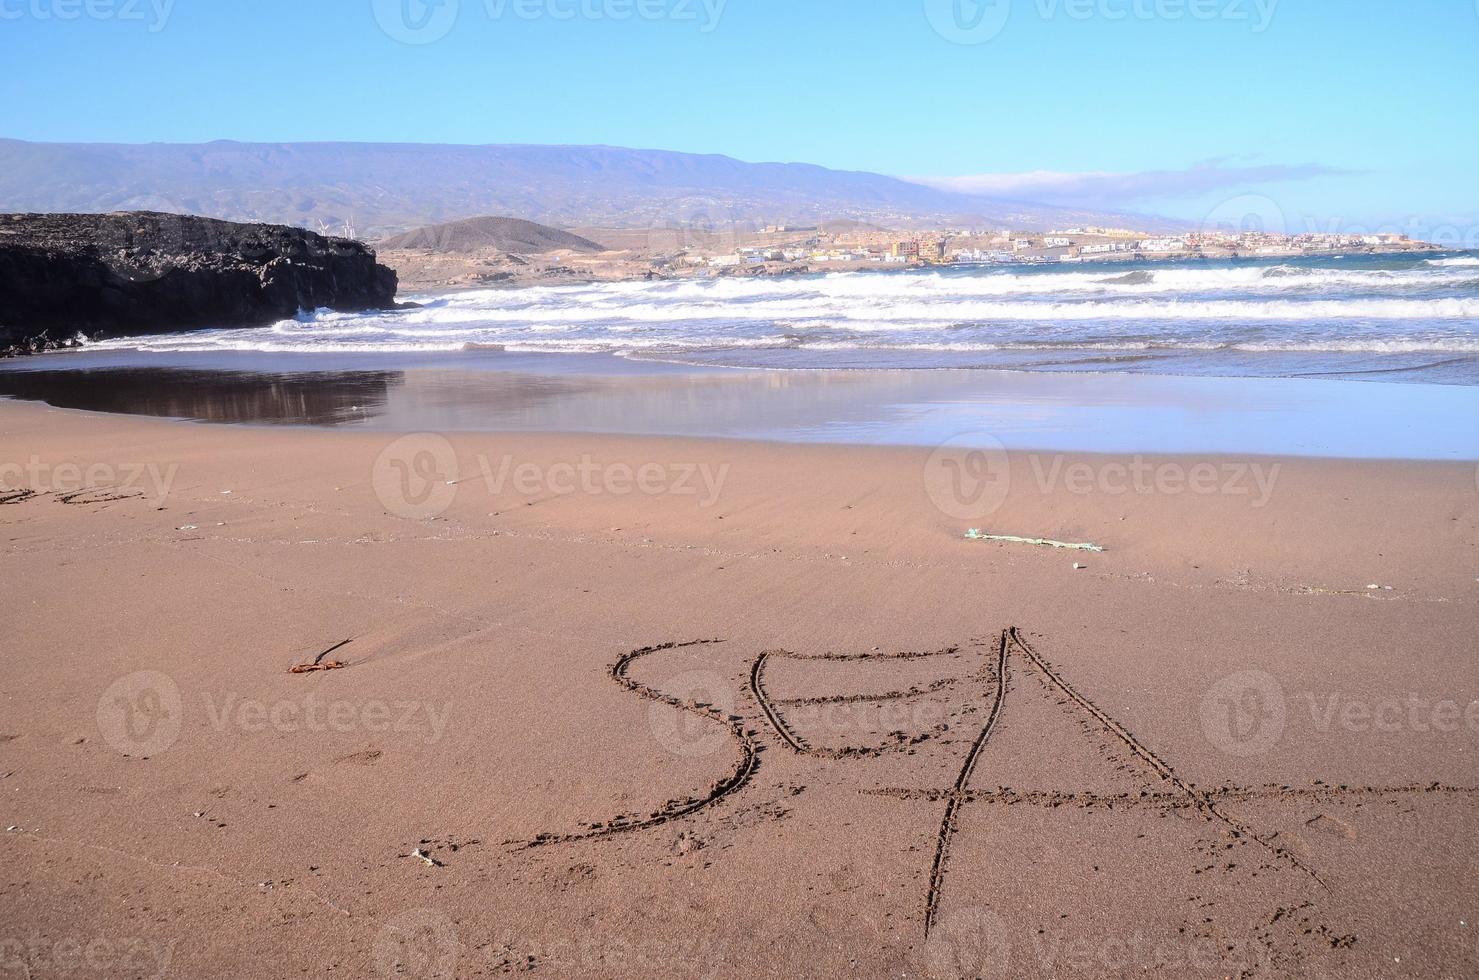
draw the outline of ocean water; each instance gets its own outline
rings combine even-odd
[[[240,351],[262,354],[427,354],[444,352],[599,353],[704,366],[780,368],[977,368],[1260,377],[1327,377],[1479,386],[1479,253],[1451,253],[1440,256],[1355,256],[1236,262],[1112,263],[1026,267],[975,267],[499,289],[417,297],[420,308],[374,314],[312,313],[265,328],[214,330],[98,343],[93,349],[183,353]]]

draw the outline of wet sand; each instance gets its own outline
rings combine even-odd
[[[1479,386],[1274,378],[1232,378],[946,369],[824,370],[729,369],[630,359],[607,354],[526,354],[496,351],[437,353],[273,353],[87,350],[0,364],[0,396],[41,400],[58,407],[230,423],[329,426],[395,432],[438,431],[571,432],[747,439],[789,442],[932,446],[961,438],[979,445],[1092,452],[1263,453],[1343,458],[1479,459],[1479,428],[1464,423],[1479,416]]]
[[[1228,455],[1051,455],[619,435],[455,433],[446,437],[334,429],[203,426],[0,402],[6,668],[0,680],[0,894],[4,967],[20,975],[671,976],[1463,976],[1479,971],[1476,750],[1479,746],[1479,493],[1473,464]],[[966,540],[966,528],[1104,548],[1103,552]]]

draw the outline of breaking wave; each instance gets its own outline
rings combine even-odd
[[[1308,368],[1307,358],[1338,354],[1355,374],[1417,354],[1479,355],[1479,255],[1375,257],[1226,264],[975,267],[934,271],[838,273],[804,277],[703,279],[481,290],[424,298],[419,308],[361,315],[319,311],[264,328],[206,331],[100,344],[158,351],[359,352],[598,352],[744,366],[779,363],[774,352],[787,352],[784,366],[1023,366],[1024,356],[1044,352],[1149,352],[1152,363],[1176,356],[1178,370],[1216,367],[1234,358],[1239,371],[1277,374]],[[1478,356],[1471,378],[1447,363],[1445,379],[1479,384]]]

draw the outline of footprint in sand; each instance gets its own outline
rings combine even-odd
[[[1322,813],[1305,822],[1305,827],[1319,834],[1345,840],[1354,840],[1357,835],[1354,828],[1349,824],[1338,818]]]

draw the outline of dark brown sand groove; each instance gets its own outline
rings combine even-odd
[[[855,662],[909,660],[958,654],[961,648],[952,646],[940,650],[923,652],[803,655],[784,650],[763,651],[753,663],[750,674],[750,689],[764,716],[783,743],[795,753],[815,758],[835,760],[878,756],[884,753],[902,751],[944,735],[949,729],[945,723],[911,736],[900,736],[894,741],[872,746],[835,749],[815,748],[790,725],[776,706],[783,704],[796,706],[809,705],[880,702],[918,697],[956,683],[956,678],[948,678],[923,687],[877,695],[843,695],[783,700],[771,698],[764,685],[765,666],[772,657],[803,661]]]
[[[989,715],[966,757],[949,798],[939,831],[926,900],[924,922],[926,938],[932,928],[938,911],[948,859],[950,840],[957,828],[958,811],[963,802],[963,795],[981,752],[989,739],[1001,712],[1008,683],[1007,662],[1008,633],[1004,630],[998,642],[996,673],[996,692]]]
[[[1226,826],[1235,838],[1250,839],[1329,891],[1329,887],[1315,871],[1284,848],[1274,845],[1219,808],[1219,802],[1272,802],[1359,803],[1427,794],[1479,797],[1479,788],[1435,782],[1385,786],[1334,784],[1318,779],[1301,788],[1280,783],[1261,786],[1224,785],[1204,790],[1189,783],[1124,727],[1078,691],[1034,651],[1016,627],[1003,631],[997,670],[999,681],[997,700],[953,787],[947,790],[894,788],[860,790],[860,794],[904,800],[946,801],[946,812],[942,821],[925,904],[925,932],[928,937],[939,911],[952,838],[961,806],[971,803],[1108,810],[1153,807],[1163,810],[1194,810]],[[1096,720],[1173,789],[1160,792],[1145,790],[1138,793],[1102,793],[1090,791],[1021,791],[1002,786],[994,790],[971,790],[967,783],[997,721],[1008,683],[1007,664],[1009,648],[1015,648],[1063,697]],[[1353,943],[1353,936],[1332,939],[1336,947]]]
[[[896,661],[922,659],[957,654],[961,652],[960,646],[951,646],[936,650],[896,652],[892,653],[876,652],[868,652],[851,654],[829,653],[803,655],[785,650],[769,651],[777,656],[806,661],[851,662],[880,661]]]
[[[773,652],[767,651],[761,653],[753,663],[750,674],[750,686],[752,694],[761,708],[765,716],[782,741],[795,752],[799,754],[807,754],[809,747],[797,734],[792,731],[780,715],[767,695],[763,683],[763,675],[766,663]]]
[[[695,814],[742,788],[758,769],[758,741],[745,730],[741,721],[706,705],[669,695],[627,677],[627,671],[636,660],[656,652],[724,642],[716,639],[670,642],[631,651],[619,658],[610,670],[610,676],[622,686],[642,698],[663,703],[726,727],[740,747],[741,757],[731,770],[712,784],[706,793],[686,799],[671,800],[644,818],[616,817],[606,822],[592,825],[586,831],[570,834],[541,833],[523,845],[530,848],[553,844],[598,839],[654,827]]]
[[[1055,686],[1067,697],[1097,720],[1157,774],[1191,800],[1202,812],[1224,824],[1233,831],[1235,836],[1251,838],[1269,851],[1310,876],[1324,887],[1329,888],[1316,872],[1283,847],[1272,844],[1257,835],[1247,826],[1224,812],[1203,792],[1179,777],[1171,767],[1120,724],[1070,685],[1033,650],[1016,627],[1010,627],[1006,634],[1017,649]]]
[[[1065,806],[1112,809],[1152,806],[1164,809],[1200,809],[1197,802],[1180,792],[1152,792],[1108,794],[1084,791],[1023,791],[1002,788],[994,790],[967,790],[958,794],[964,802],[1011,805],[1027,805],[1054,808]],[[1202,790],[1203,795],[1214,800],[1243,801],[1293,801],[1338,802],[1344,800],[1383,799],[1426,794],[1479,795],[1479,787],[1465,787],[1434,783],[1384,787],[1300,787],[1273,786],[1261,788],[1228,786]],[[956,795],[953,790],[898,788],[860,789],[860,795],[936,802],[949,799]]]
[[[958,682],[958,678],[951,677],[939,679],[926,685],[915,686],[906,690],[872,694],[837,695],[795,698],[771,698],[771,703],[775,705],[796,706],[861,703],[871,703],[910,699],[924,696],[954,685]]]
[[[95,487],[86,487],[75,491],[59,494],[57,498],[59,502],[69,505],[80,505],[104,503],[141,497],[142,493],[114,493],[105,488]]]

